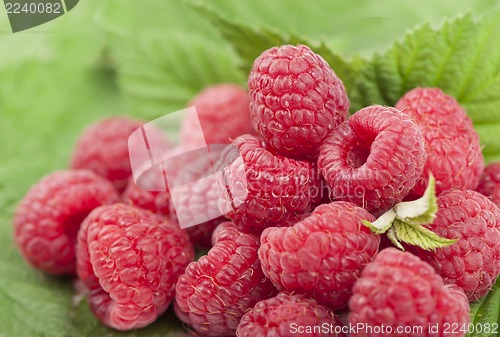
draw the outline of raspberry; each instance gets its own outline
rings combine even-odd
[[[96,316],[107,326],[120,330],[129,330],[146,326],[151,323],[165,311],[174,296],[175,283],[186,267],[194,258],[194,252],[186,233],[163,218],[148,211],[121,204],[98,207],[86,218],[78,235],[77,250],[77,272],[89,292],[89,305]]]
[[[169,217],[174,223],[179,221],[177,213],[181,214],[181,221],[190,225],[196,224],[198,225],[186,228],[192,242],[196,246],[210,249],[212,230],[225,219],[220,214],[217,204],[218,195],[217,191],[216,178],[210,175],[210,169],[213,169],[213,152],[210,156],[205,153],[191,152],[183,153],[182,149],[178,148],[171,151],[177,160],[168,161],[166,165],[173,164],[168,169],[173,179],[172,186],[176,186],[174,191],[176,203],[174,207],[169,189],[162,171],[157,167],[147,170],[140,178],[139,188],[132,178],[122,196],[122,201],[126,204],[149,210],[155,213]]]
[[[318,155],[319,147],[330,131],[346,119],[350,104],[343,83],[322,57],[314,53],[306,46],[300,45],[296,46],[286,45],[279,47],[275,47],[265,51],[255,60],[248,81],[252,122],[254,126],[274,150],[285,156],[314,158]]]
[[[154,213],[167,216],[171,215],[171,195],[169,189],[169,185],[167,182],[167,174],[172,177],[176,177],[187,169],[177,159],[187,151],[181,147],[175,147],[162,153],[167,159],[157,164],[152,166],[149,161],[143,165],[138,165],[139,171],[144,171],[137,179],[137,183],[131,176],[125,190],[122,194],[122,202],[126,204],[149,210]],[[187,160],[191,165],[190,161],[197,158],[194,152]],[[148,131],[152,130],[149,127]]]
[[[290,295],[285,293],[280,293],[275,297],[265,300],[259,302],[243,316],[236,332],[238,337],[290,337],[297,336],[298,329],[304,329],[304,331],[300,331],[300,336],[307,336],[311,337],[320,336],[339,336],[338,334],[318,331],[308,333],[306,327],[322,327],[324,324],[328,326],[333,325],[334,319],[334,315],[325,307],[319,304],[314,300],[299,294]]]
[[[422,172],[425,161],[425,154],[423,138],[415,123],[407,116],[394,108],[375,105],[361,109],[357,112],[347,121],[330,134],[321,147],[318,165],[326,180],[331,187],[331,199],[349,201],[361,206],[376,215],[381,214],[403,199],[414,186]]]
[[[214,174],[214,162],[220,158],[221,151],[217,149],[211,149],[210,154],[203,154],[194,159],[192,154],[187,154],[188,163],[176,176],[176,185],[171,206],[171,214],[183,224],[191,227],[185,228],[190,236],[193,243],[197,246],[207,248],[211,248],[211,238],[213,230],[222,222],[227,220],[220,212],[218,206],[218,196],[217,179]]]
[[[87,127],[80,136],[75,146],[70,165],[72,169],[89,169],[111,181],[118,191],[121,192],[126,188],[127,183],[132,171],[129,157],[128,138],[136,129],[141,128],[144,122],[126,117],[112,117],[100,121]],[[160,132],[153,132],[149,131],[147,136],[155,139],[150,139],[150,143],[168,149],[169,145]]]
[[[315,164],[296,160],[273,154],[264,148],[260,140],[250,135],[245,135],[237,138],[232,145],[226,148],[219,163],[219,168],[222,172],[222,177],[219,181],[221,192],[219,203],[219,210],[237,224],[241,230],[259,232],[270,226],[286,226],[295,223],[311,210],[321,198],[322,186],[320,177]]]
[[[464,110],[453,97],[447,95],[437,88],[415,88],[404,95],[397,103],[396,107],[415,120],[424,138],[427,157],[422,175],[410,194],[416,197],[423,195],[428,182],[429,173],[432,172],[436,180],[436,191],[438,195],[442,192],[449,189],[475,189],[478,184],[480,175],[484,167],[484,161],[478,135],[474,129],[472,122]]]
[[[271,279],[278,289],[303,293],[314,298],[321,304],[327,305],[333,309],[338,309],[345,306],[351,294],[352,285],[359,276],[363,267],[374,258],[378,251],[380,240],[379,236],[372,234],[368,228],[362,224],[361,220],[371,221],[375,219],[369,212],[348,202],[334,202],[329,204],[320,205],[308,217],[291,227],[271,228],[264,230],[261,237],[261,247],[258,252],[264,274]]]
[[[480,193],[486,196],[491,200],[498,206],[500,206],[500,162],[492,163],[486,166],[482,175],[481,176],[479,184],[476,190]]]
[[[197,334],[209,336],[219,336],[234,335],[240,320],[246,310],[254,306],[258,301],[269,298],[275,294],[275,289],[270,281],[263,274],[257,254],[259,241],[256,236],[249,234],[244,234],[236,229],[232,223],[227,222],[220,225],[214,234],[215,243],[206,256],[201,257],[198,261],[190,264],[186,269],[185,274],[180,277],[176,287],[176,313],[180,319],[191,326]]]
[[[466,297],[461,289],[453,285],[446,286],[440,276],[436,274],[432,267],[415,256],[407,252],[402,252],[394,248],[387,248],[379,253],[373,262],[369,263],[365,268],[353,288],[353,294],[349,303],[350,310],[349,323],[354,326],[363,324],[364,328],[353,335],[358,337],[389,336],[425,337],[466,336],[459,328],[457,333],[446,332],[446,326],[468,327],[469,321],[469,307]],[[373,333],[380,329],[383,324],[386,333]],[[435,327],[439,327],[437,332],[430,331],[430,327]]]
[[[196,146],[204,147],[207,144],[229,144],[231,140],[240,135],[253,132],[250,121],[249,100],[247,91],[234,84],[218,84],[206,88],[190,101],[188,105],[196,107],[197,115],[193,114],[189,114],[184,118],[181,129],[181,144],[189,147]],[[193,132],[193,130],[197,130],[198,122],[202,129],[203,133],[198,132]]]
[[[18,206],[13,219],[14,229],[14,239],[21,252],[27,261],[36,268],[55,275],[68,274],[74,274],[76,270],[75,253],[75,245],[77,233],[84,218],[96,207],[118,201],[118,194],[112,185],[103,178],[87,170],[69,170],[67,171],[57,171],[43,178],[29,190]]]
[[[132,177],[131,177],[125,190],[122,194],[122,202],[126,204],[134,206],[151,211],[151,212],[167,216],[170,214],[170,193],[167,188],[165,191],[160,191],[156,190],[157,182],[163,178],[158,170],[150,170],[141,176],[141,187],[137,186]]]
[[[427,227],[440,236],[449,239],[459,239],[457,242],[447,247],[438,249],[434,252],[421,250],[416,250],[417,255],[431,265],[443,278],[445,282],[455,284],[463,289],[470,301],[476,300],[486,295],[491,288],[500,273],[500,211],[496,205],[487,198],[477,192],[469,190],[465,191],[455,190],[443,192],[438,198],[438,210],[435,221]]]

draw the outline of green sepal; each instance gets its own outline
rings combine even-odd
[[[425,250],[433,250],[451,245],[457,241],[441,237],[424,226],[432,223],[435,219],[438,208],[435,190],[435,178],[430,173],[428,184],[423,196],[417,200],[399,203],[385,213],[373,222],[362,220],[362,223],[369,228],[373,233],[378,235],[386,233],[391,242],[400,249],[404,251],[404,247],[401,242],[419,247]]]
[[[366,220],[362,220],[362,223],[369,228],[373,233],[378,234],[382,234],[386,232],[390,229],[396,217],[396,213],[391,209],[385,213],[381,216],[375,221],[373,223]]]

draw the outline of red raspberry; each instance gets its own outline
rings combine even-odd
[[[186,228],[193,244],[197,246],[207,248],[211,248],[211,235],[216,226],[226,219],[220,215],[217,204],[218,197],[216,180],[215,176],[210,175],[210,169],[213,169],[213,158],[205,153],[189,152],[184,154],[181,149],[174,149],[173,154],[183,156],[177,161],[167,163],[181,166],[183,167],[168,167],[175,187],[176,203],[175,208],[171,198],[171,194],[162,171],[155,168],[146,171],[140,178],[140,187],[131,179],[122,196],[122,201],[127,204],[146,209],[158,214],[170,217],[172,221],[178,222],[177,212],[182,214],[181,220],[185,223],[189,222],[191,224],[201,222],[195,226]],[[177,181],[180,186],[175,186]]]
[[[279,155],[275,155],[264,148],[260,140],[250,135],[245,135],[238,138],[227,148],[219,162],[219,166],[228,165],[220,169],[223,177],[218,181],[221,188],[221,197],[219,201],[219,209],[237,224],[240,229],[247,231],[261,232],[265,227],[291,225],[299,220],[316,205],[322,196],[322,183],[315,164],[291,159]]]
[[[55,275],[66,274],[74,274],[76,270],[75,253],[75,245],[77,233],[84,218],[96,207],[118,201],[118,195],[111,183],[90,171],[84,170],[70,170],[66,171],[57,171],[45,177],[31,188],[17,207],[14,217],[14,239],[21,252],[27,261],[36,268]]]
[[[330,134],[321,147],[318,164],[324,177],[331,187],[331,200],[342,200],[352,202],[365,208],[374,214],[379,215],[403,199],[414,186],[422,172],[425,161],[425,154],[423,138],[415,123],[411,119],[396,109],[377,105],[373,105],[362,109],[354,114],[348,121],[340,126]]]
[[[111,117],[93,124],[86,128],[80,136],[75,146],[70,166],[74,169],[89,169],[111,181],[120,193],[126,188],[127,183],[132,171],[129,157],[128,138],[135,130],[142,127],[145,122],[125,117]],[[159,131],[157,132],[148,132],[148,138],[154,137],[149,142],[166,149],[170,147]]]
[[[212,149],[210,154],[205,153],[191,159],[192,155],[188,153],[188,164],[177,174],[176,179],[178,185],[173,193],[173,201],[171,204],[171,214],[183,224],[191,227],[185,228],[190,236],[193,243],[197,246],[208,248],[212,247],[211,240],[213,230],[222,222],[227,220],[220,212],[218,206],[218,196],[217,179],[214,173],[214,162],[220,158],[221,151]]]
[[[241,318],[246,310],[254,306],[258,301],[269,298],[275,294],[275,289],[270,281],[263,274],[257,254],[259,241],[256,236],[249,234],[244,234],[236,229],[233,224],[227,222],[220,225],[214,234],[215,244],[207,255],[192,263],[186,269],[185,274],[180,277],[176,287],[176,312],[180,319],[191,326],[198,334],[209,336],[219,336],[234,335]]]
[[[334,332],[335,320],[334,315],[325,307],[319,304],[314,300],[299,294],[290,295],[285,293],[280,293],[275,297],[265,300],[259,302],[243,316],[236,332],[238,337],[284,337],[307,336],[311,337],[330,336],[341,336]],[[320,328],[325,327],[332,331],[318,331],[309,333],[304,329],[308,328],[316,327]]]
[[[175,284],[185,268],[194,259],[194,252],[186,233],[163,218],[148,211],[121,204],[98,207],[85,220],[78,235],[77,250],[77,272],[89,292],[89,304],[95,315],[107,326],[120,330],[129,330],[146,326],[151,323],[165,311],[174,296]]]
[[[349,109],[349,101],[343,84],[325,60],[306,46],[300,45],[296,46],[285,45],[280,47],[275,47],[265,51],[255,60],[249,76],[248,83],[250,98],[250,107],[253,125],[271,146],[281,154],[294,157],[307,157],[312,158],[318,155],[319,147],[329,132],[345,120]]]
[[[407,252],[402,252],[394,248],[387,248],[379,253],[375,260],[367,265],[353,288],[353,294],[349,303],[350,310],[349,323],[353,326],[364,324],[364,328],[353,335],[357,337],[391,336],[424,337],[466,336],[464,332],[451,333],[446,331],[447,326],[467,327],[469,323],[469,305],[463,291],[454,285],[446,286],[440,276],[436,274],[432,267],[415,256]],[[375,333],[376,329],[380,329],[383,324],[385,333]],[[438,325],[438,332],[429,331],[430,327]]]
[[[362,224],[361,220],[371,221],[375,219],[369,212],[348,202],[334,202],[318,206],[311,215],[291,227],[271,228],[264,230],[261,237],[261,247],[258,252],[264,274],[271,279],[278,289],[303,293],[314,298],[320,303],[336,309],[346,306],[351,293],[352,286],[360,274],[363,267],[374,258],[378,251],[380,240],[379,236],[372,234],[368,228]]]
[[[500,206],[500,162],[495,163],[491,163],[485,167],[486,168],[481,176],[479,184],[476,190],[480,193],[486,196],[491,200],[498,206]]]
[[[163,178],[158,170],[153,169],[144,173],[141,177],[140,187],[136,185],[133,178],[131,177],[125,190],[122,194],[122,202],[126,204],[149,210],[151,212],[167,216],[170,214],[170,193],[167,186],[166,191],[160,191],[155,188],[158,184],[158,180],[164,179]]]
[[[250,121],[249,100],[247,91],[236,85],[232,84],[218,84],[206,88],[190,101],[188,105],[196,107],[197,115],[193,114],[187,114],[183,121],[181,131],[181,144],[189,147],[198,146],[203,147],[209,144],[229,144],[231,140],[240,135],[253,132]],[[197,132],[192,132],[200,126],[204,134]]]
[[[450,246],[438,249],[434,252],[415,249],[419,257],[430,264],[443,278],[445,282],[455,284],[463,289],[470,301],[476,300],[486,295],[491,288],[500,273],[500,211],[496,205],[487,198],[477,192],[469,190],[465,191],[456,190],[443,192],[438,198],[438,210],[435,221],[427,227],[441,237],[460,240]]]
[[[415,88],[404,95],[395,106],[412,118],[417,124],[424,138],[427,158],[423,172],[421,177],[410,194],[416,197],[423,195],[428,182],[429,173],[432,172],[436,180],[436,191],[438,195],[442,192],[449,189],[475,189],[478,184],[480,175],[484,167],[484,161],[478,135],[474,129],[472,122],[464,110],[453,97],[447,95],[437,88]]]

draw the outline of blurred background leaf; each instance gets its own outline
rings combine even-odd
[[[347,56],[351,56],[361,54],[365,55],[385,47],[404,34],[405,30],[423,22],[428,21],[435,24],[441,22],[444,18],[471,11],[478,14],[486,13],[499,4],[496,0],[481,0],[477,1],[461,0],[433,0],[414,1],[388,0],[359,0],[350,2],[339,0],[322,0],[318,1],[286,0],[271,1],[265,0],[239,1],[225,0],[214,0],[203,2],[209,4],[219,12],[227,17],[243,22],[255,27],[261,26],[272,27],[284,32],[298,33],[316,40],[324,41],[334,50]]]
[[[493,290],[489,294],[478,301],[471,303],[471,324],[468,337],[488,337],[497,336],[498,326],[500,323],[500,281],[496,281],[498,282],[493,286]],[[489,327],[489,330],[484,328]]]
[[[126,97],[129,109],[136,114],[149,119],[161,116],[184,107],[189,99],[206,86],[221,82],[245,83],[243,73],[238,70],[235,61],[236,57],[229,52],[228,48],[213,48],[213,43],[205,40],[201,36],[178,31],[167,31],[162,33],[154,32],[135,37],[132,41],[115,42],[115,49],[120,56],[117,61],[119,76],[119,83]]]
[[[15,205],[31,185],[51,170],[66,168],[72,147],[78,135],[86,125],[107,115],[128,114],[145,118],[153,118],[183,107],[192,95],[208,84],[227,81],[245,84],[247,75],[238,68],[245,62],[209,19],[191,6],[192,1],[156,0],[141,2],[134,0],[84,0],[69,13],[54,21],[24,32],[12,34],[4,10],[0,12],[0,246],[0,336],[15,337],[78,337],[131,336],[105,329],[93,318],[84,301],[75,306],[73,302],[73,288],[70,280],[47,277],[26,266],[12,242],[11,218]],[[256,29],[272,30],[285,35],[303,38],[312,43],[323,41],[332,53],[346,59],[359,55],[368,56],[375,51],[383,52],[396,38],[401,38],[407,29],[428,19],[434,25],[448,17],[471,10],[474,14],[487,13],[497,6],[497,0],[425,0],[417,2],[396,0],[320,1],[308,2],[297,0],[257,0],[247,1],[213,0],[203,2],[216,13]],[[167,315],[150,328],[131,334],[135,336],[165,336],[173,329],[180,327]],[[486,119],[479,131],[488,138],[497,136],[499,130]]]

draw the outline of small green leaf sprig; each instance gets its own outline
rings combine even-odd
[[[438,209],[435,191],[435,179],[431,173],[424,195],[420,198],[413,201],[401,202],[396,205],[382,215],[374,222],[363,220],[363,224],[370,228],[371,231],[376,234],[386,234],[393,244],[400,249],[405,250],[401,242],[419,247],[425,250],[433,250],[451,245],[458,240],[443,238],[430,230],[427,226],[433,222],[436,216]]]

